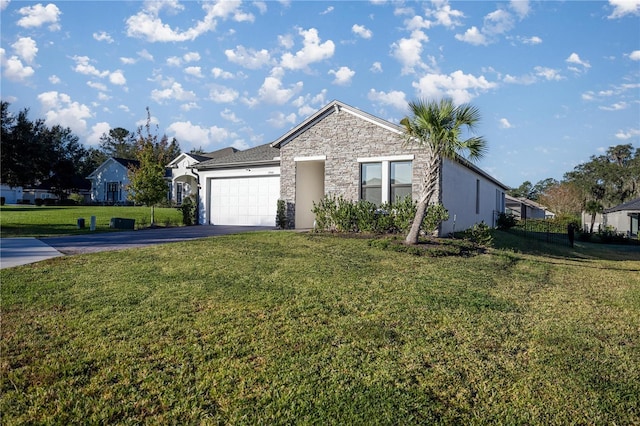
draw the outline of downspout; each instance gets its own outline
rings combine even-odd
[[[200,182],[200,178],[199,173],[195,172],[195,168],[190,168],[189,170],[191,171],[194,176],[195,174],[197,185],[196,200],[196,212],[197,212],[195,220],[195,225],[200,225],[200,189],[201,189]]]

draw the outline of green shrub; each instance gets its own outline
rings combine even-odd
[[[185,226],[190,226],[196,224],[196,219],[197,211],[196,206],[193,195],[184,198],[181,205],[176,209],[182,213],[182,221]]]
[[[0,197],[0,205],[3,206],[5,205],[6,199],[5,197]]]
[[[36,198],[34,202],[36,206],[42,206],[44,204],[44,200],[40,198]]]
[[[69,195],[69,200],[72,200],[75,204],[76,205],[84,205],[84,202],[85,200],[83,195],[76,193],[72,193],[74,194]]]
[[[428,206],[427,211],[423,220],[422,224],[422,228],[424,232],[428,235],[433,233],[439,226],[442,222],[448,220],[449,216],[448,212],[442,204],[434,204]]]
[[[500,213],[497,218],[496,225],[497,229],[507,230],[517,225],[518,221],[517,217],[511,213]]]
[[[287,227],[286,206],[286,201],[282,199],[278,199],[277,202],[276,225],[279,229],[284,229]]]
[[[463,237],[476,244],[483,246],[491,246],[493,239],[491,233],[490,227],[483,222],[472,225],[474,226],[463,232]]]

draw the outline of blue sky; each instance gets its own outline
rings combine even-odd
[[[1,0],[1,95],[14,112],[29,107],[30,117],[71,128],[85,145],[96,146],[101,135],[118,126],[133,131],[145,122],[147,106],[161,134],[177,138],[184,152],[201,146],[206,152],[229,146],[243,149],[272,141],[334,99],[396,123],[407,114],[407,102],[418,98],[437,99],[447,95],[457,103],[469,102],[480,109],[482,120],[476,131],[487,139],[489,153],[478,165],[509,186],[517,186],[527,179],[533,183],[549,177],[559,179],[576,165],[614,145],[630,143],[640,148],[640,0],[578,1],[435,1],[431,2],[379,1],[303,1],[207,2],[77,1],[37,2]]]

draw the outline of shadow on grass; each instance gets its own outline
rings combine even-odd
[[[549,243],[527,238],[507,232],[496,230],[494,232],[493,247],[502,250],[511,250],[515,252],[520,253],[546,257],[551,259],[564,260],[569,260],[575,262],[581,262],[585,266],[600,269],[605,268],[601,265],[595,265],[591,266],[587,263],[597,260],[616,261],[640,261],[640,246],[632,245],[624,245],[602,244],[576,241],[574,247]],[[640,271],[640,265],[639,268],[623,268],[619,270]]]

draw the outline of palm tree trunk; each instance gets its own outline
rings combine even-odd
[[[153,227],[155,222],[154,221],[154,205],[152,205],[151,208],[151,225],[149,226]]]
[[[591,217],[590,230],[590,234],[594,233],[593,232],[594,224],[595,224],[596,214],[594,213],[592,213]]]
[[[424,192],[418,202],[416,213],[409,232],[405,240],[405,244],[410,245],[414,245],[418,244],[421,225],[427,212],[427,209],[433,195],[439,183],[441,159],[438,156],[434,155],[430,164],[427,176],[425,176]]]

